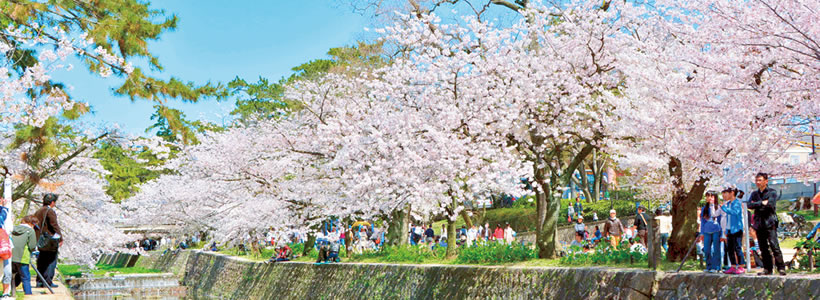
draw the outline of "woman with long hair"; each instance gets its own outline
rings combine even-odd
[[[723,213],[719,206],[719,202],[718,193],[709,190],[706,194],[707,205],[702,208],[700,217],[701,219],[701,232],[704,244],[703,250],[706,261],[706,272],[713,273],[720,271],[720,263],[721,253],[720,249],[721,245],[720,241],[722,233],[722,229],[720,223]]]

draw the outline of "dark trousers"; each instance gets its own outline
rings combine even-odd
[[[648,247],[647,242],[647,231],[644,229],[642,229],[637,231],[637,235],[640,239],[640,243],[644,245],[644,247]]]
[[[53,284],[52,280],[54,278],[57,260],[58,252],[41,251],[37,259],[37,269],[44,278],[49,285]],[[38,286],[42,284],[42,282],[38,280]]]
[[[782,254],[776,234],[776,228],[772,228],[770,229],[761,229],[757,231],[758,243],[759,241],[764,270],[773,271],[773,260],[778,270],[784,270],[785,266]]]
[[[729,258],[732,265],[745,265],[745,257],[742,250],[742,245],[743,231],[740,231],[736,233],[731,233],[727,235],[727,249],[726,254]]]
[[[722,243],[723,245],[723,262],[722,262],[724,269],[728,269],[730,266],[730,256],[735,254],[730,254],[729,246],[728,241],[728,234],[727,237],[727,241]]]

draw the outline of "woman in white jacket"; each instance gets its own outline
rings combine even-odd
[[[505,243],[509,245],[510,243],[511,245],[514,240],[515,234],[515,232],[511,227],[509,223],[506,223],[506,227],[504,230],[504,239]]]

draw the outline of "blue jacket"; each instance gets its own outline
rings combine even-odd
[[[7,207],[3,206],[0,206],[0,228],[2,228],[5,223],[6,217],[7,219],[8,211],[9,211]]]
[[[728,228],[726,228],[730,234],[734,234],[743,231],[743,215],[742,203],[740,199],[736,199],[723,205],[721,208],[728,216],[727,224]]]

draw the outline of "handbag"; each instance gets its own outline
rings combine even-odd
[[[12,252],[13,246],[11,241],[7,233],[4,229],[0,229],[0,259],[5,260],[9,260],[12,256]]]
[[[45,227],[45,222],[48,216],[48,211],[44,215],[44,217],[40,229],[41,233],[38,241],[37,246],[40,251],[55,252],[59,249],[59,239],[55,239],[52,235],[47,232]],[[51,209],[49,206],[48,210]]]

